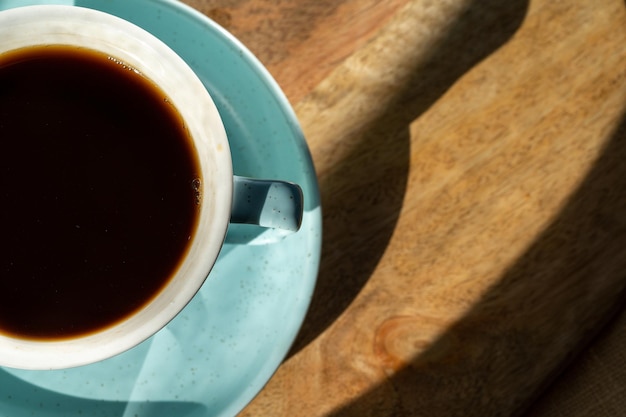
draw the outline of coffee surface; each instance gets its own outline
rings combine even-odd
[[[23,49],[0,56],[0,222],[3,243],[0,254],[0,333],[35,339],[60,339],[88,333],[117,322],[146,304],[168,281],[184,256],[197,222],[198,206],[193,183],[199,179],[198,162],[180,117],[161,91],[142,76],[118,61],[96,52],[60,46]]]

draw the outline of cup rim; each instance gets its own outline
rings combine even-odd
[[[62,369],[101,361],[130,349],[159,331],[185,307],[201,287],[217,259],[228,229],[232,200],[232,161],[226,133],[219,113],[208,91],[189,65],[168,46],[149,32],[123,19],[104,12],[78,6],[56,5],[35,5],[0,11],[0,54],[22,47],[45,45],[70,45],[92,49],[107,53],[134,68],[161,87],[183,118],[194,143],[202,174],[201,193],[202,202],[197,225],[185,258],[172,278],[158,294],[138,311],[111,326],[83,336],[57,340],[31,340],[0,334],[0,366],[28,369]]]

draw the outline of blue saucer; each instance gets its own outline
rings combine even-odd
[[[288,180],[301,184],[305,198],[305,211],[301,230],[295,235],[243,225],[232,225],[217,264],[198,294],[180,315],[158,334],[132,350],[97,364],[60,371],[26,371],[0,368],[0,416],[70,416],[179,417],[234,416],[265,386],[286,355],[304,319],[317,277],[321,245],[321,213],[316,177],[308,149],[294,114],[280,89],[260,63],[231,35],[203,15],[179,2],[168,0],[118,0],[32,1],[2,0],[0,9],[33,4],[70,4],[102,10],[126,19],[150,31],[177,51],[198,74],[213,97],[223,118],[232,148],[234,170],[237,175]]]

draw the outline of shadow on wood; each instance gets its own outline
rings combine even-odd
[[[450,327],[418,356],[391,373],[386,381],[357,400],[332,414],[337,417],[358,416],[496,416],[510,410],[520,415],[542,391],[588,344],[608,320],[624,307],[626,282],[626,130],[626,118],[622,119],[593,167],[559,214],[526,251],[466,315]]]
[[[433,48],[427,59],[414,68],[413,74],[382,115],[360,129],[352,142],[359,144],[331,172],[320,179],[321,198],[324,215],[324,236],[320,271],[317,285],[308,315],[289,356],[293,355],[317,337],[347,308],[368,280],[385,250],[394,230],[402,205],[408,177],[410,150],[409,125],[432,105],[467,71],[507,42],[520,26],[528,7],[527,0],[519,0],[503,2],[498,0],[470,0],[448,31]]]

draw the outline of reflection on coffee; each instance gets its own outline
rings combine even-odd
[[[142,76],[116,60],[89,50],[60,46],[44,46],[11,52],[0,56],[0,222],[3,243],[0,252],[0,333],[35,339],[61,339],[89,333],[115,323],[143,306],[164,287],[184,256],[196,226],[199,209],[193,184],[199,179],[199,165],[192,145],[179,115],[161,91]]]

